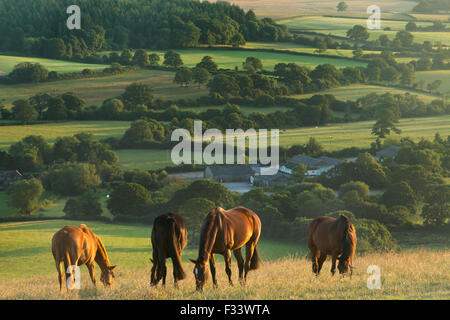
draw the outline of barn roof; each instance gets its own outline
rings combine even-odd
[[[377,158],[391,158],[395,157],[398,153],[400,151],[401,147],[393,145],[385,148],[377,152],[376,155]]]
[[[253,175],[254,171],[251,166],[247,165],[219,165],[215,166],[212,166],[208,167],[213,175],[214,176],[222,176],[227,175],[240,176]]]
[[[334,166],[342,162],[341,160],[329,157],[323,156],[316,158],[300,154],[290,158],[287,162],[287,166],[288,168],[292,168],[300,164],[304,164],[307,168],[308,169],[325,167]]]

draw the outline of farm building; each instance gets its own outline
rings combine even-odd
[[[205,169],[204,173],[204,177],[216,180],[222,182],[249,182],[251,177],[255,176],[255,172],[250,165],[219,165],[215,166],[209,166]]]
[[[10,184],[17,181],[24,179],[21,173],[17,170],[9,170],[7,171],[0,171],[0,187],[6,187]]]
[[[285,165],[280,167],[280,171],[283,173],[290,174],[292,173],[292,169],[298,165],[302,164],[306,166],[307,170],[305,175],[310,176],[317,176],[324,172],[328,171],[334,167],[338,164],[342,162],[342,160],[337,159],[324,156],[317,158],[310,157],[305,155],[299,154],[289,159]]]
[[[394,159],[397,155],[401,148],[402,147],[394,146],[390,146],[385,148],[384,148],[377,152],[375,156],[375,158],[377,161],[381,161],[385,159]]]
[[[276,173],[278,174],[272,175],[265,175],[255,176],[253,180],[253,185],[256,186],[260,187],[264,187],[272,185],[285,185],[289,184],[289,175],[281,172]]]

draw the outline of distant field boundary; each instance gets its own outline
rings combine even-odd
[[[321,54],[317,54],[304,52],[300,52],[288,50],[280,49],[255,48],[243,48],[221,47],[198,47],[195,49],[214,50],[220,50],[241,51],[245,51],[264,52],[271,53],[288,54],[302,56],[318,57],[327,58],[347,60],[354,61],[363,62],[367,63],[367,60],[361,59],[356,59],[349,57],[335,55]]]

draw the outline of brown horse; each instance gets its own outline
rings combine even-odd
[[[213,285],[217,287],[216,272],[214,254],[220,254],[224,256],[226,271],[230,285],[232,285],[230,263],[231,265],[231,250],[237,260],[239,271],[239,278],[241,282],[244,269],[245,269],[244,279],[246,279],[248,271],[259,268],[261,261],[257,249],[257,244],[260,236],[261,228],[261,222],[257,214],[249,209],[243,207],[239,207],[228,210],[217,207],[204,219],[200,235],[200,241],[198,258],[195,260],[189,259],[195,264],[194,271],[197,290],[202,290],[208,279],[207,263],[209,263],[213,280]],[[241,252],[241,248],[246,245],[246,254],[245,265]]]
[[[356,235],[354,226],[351,222],[345,215],[341,214],[337,219],[326,216],[322,216],[315,219],[311,222],[307,229],[308,246],[311,252],[312,260],[312,271],[318,276],[321,270],[322,266],[328,255],[332,255],[332,263],[331,272],[333,276],[336,268],[336,259],[339,260],[338,266],[339,274],[352,273],[352,265],[356,247]]]
[[[101,240],[85,225],[81,223],[80,227],[70,226],[66,226],[55,233],[52,239],[52,252],[55,260],[61,292],[63,289],[63,272],[67,280],[70,276],[73,285],[73,273],[72,266],[79,266],[85,264],[89,271],[90,277],[94,285],[96,284],[94,267],[96,261],[102,271],[100,279],[105,286],[111,286],[115,278],[114,270],[116,266],[111,266],[104,246]],[[64,272],[62,267],[63,262],[66,271]],[[67,290],[72,289],[67,286]]]
[[[180,216],[174,213],[169,213],[157,217],[154,221],[151,238],[153,250],[153,259],[151,259],[153,266],[151,270],[151,285],[157,285],[162,278],[162,284],[165,286],[167,269],[166,268],[166,259],[171,257],[173,265],[174,284],[177,286],[177,281],[185,278],[185,273],[182,265],[181,258],[182,251],[185,247],[187,243],[187,233],[185,220]]]

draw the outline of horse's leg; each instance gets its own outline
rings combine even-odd
[[[217,287],[216,270],[215,262],[215,258],[213,252],[212,254],[211,252],[209,261],[210,267],[213,283],[213,287]]]
[[[256,244],[257,243],[251,240],[250,241],[246,243],[246,256],[244,270],[244,280],[246,280],[247,275],[250,270],[250,267],[251,261],[254,251]]]
[[[244,260],[244,258],[243,260],[241,249],[241,248],[234,250],[233,252],[238,264],[239,274],[239,279],[242,283],[243,279]]]
[[[312,241],[308,241],[308,246],[310,250],[311,254],[312,268],[312,272],[318,276],[318,265],[317,261],[319,254],[320,256],[320,252],[317,248],[313,243]]]
[[[336,267],[336,263],[337,257],[334,253],[332,256],[332,264],[331,271],[332,277],[335,273]]]
[[[95,262],[91,262],[93,263],[87,263],[86,265],[88,269],[91,280],[94,286],[95,287],[96,287],[95,270]]]
[[[228,277],[229,281],[229,283],[232,287],[233,283],[231,277],[232,272],[231,269],[231,252],[230,250],[226,250],[224,254],[225,266],[226,273]]]
[[[153,265],[152,264],[151,273],[150,285],[155,286],[158,284],[159,280],[157,279],[158,273],[159,272],[158,269],[159,268],[158,263],[158,258],[157,249],[155,248],[153,248],[153,252],[151,261]]]
[[[165,286],[166,282],[167,269],[166,264],[166,260],[165,258],[161,261],[162,263],[161,262],[162,280],[162,285]]]
[[[56,268],[58,272],[58,279],[60,287],[60,288],[61,293],[63,290],[63,277],[64,271],[63,273],[62,266],[63,262],[61,261],[56,261]]]
[[[327,258],[327,255],[323,253],[321,253],[319,258],[318,261],[318,269],[317,274],[319,274],[322,268],[324,262]]]
[[[172,262],[173,270],[174,286],[176,288],[178,288],[178,276],[177,278],[178,274],[177,271],[175,267],[176,263],[176,259],[178,258],[172,256],[171,258]]]

